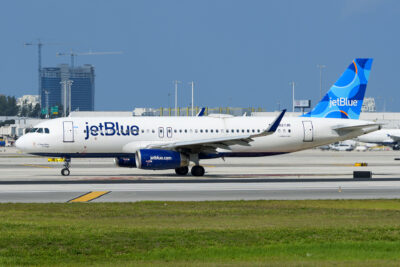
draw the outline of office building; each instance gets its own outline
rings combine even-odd
[[[57,106],[66,106],[68,111],[69,103],[71,106],[71,111],[79,110],[82,111],[94,111],[94,99],[95,89],[94,76],[95,78],[94,66],[90,65],[85,65],[71,69],[69,65],[65,64],[62,64],[56,67],[43,68],[41,74],[41,93],[40,97],[42,105],[42,108]],[[69,80],[72,81],[71,86],[71,92],[69,92],[69,86],[63,86],[62,82]],[[69,98],[71,95],[71,101]]]

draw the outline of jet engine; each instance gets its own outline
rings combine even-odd
[[[123,167],[134,168],[136,167],[136,164],[135,157],[118,157],[114,159],[115,164],[119,167]]]
[[[189,158],[187,155],[174,151],[167,150],[149,149],[141,149],[136,152],[136,165],[138,168],[156,170],[173,169],[190,165],[189,164]]]

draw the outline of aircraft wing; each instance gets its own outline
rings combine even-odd
[[[240,145],[249,146],[250,142],[254,141],[254,138],[271,135],[275,132],[279,125],[286,111],[287,110],[283,110],[275,119],[271,125],[264,131],[260,133],[256,134],[252,134],[237,136],[231,136],[215,138],[205,139],[186,141],[181,141],[169,143],[153,144],[146,146],[147,149],[160,149],[175,150],[188,151],[194,153],[204,152],[208,152],[215,153],[217,148],[220,148],[230,150],[229,145]]]
[[[332,129],[336,131],[341,135],[344,135],[354,131],[364,131],[364,133],[367,133],[378,130],[381,128],[382,124],[376,123],[373,123],[369,124],[365,124],[350,126],[337,126]]]

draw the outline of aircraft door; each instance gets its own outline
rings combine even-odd
[[[164,138],[164,127],[159,127],[158,134],[159,132],[159,138]]]
[[[64,121],[63,124],[63,142],[74,142],[74,137],[73,122],[71,121]]]
[[[171,127],[167,127],[167,136],[168,138],[172,138],[172,128]]]
[[[312,121],[303,121],[304,137],[303,141],[306,142],[312,142],[313,140],[313,128]]]

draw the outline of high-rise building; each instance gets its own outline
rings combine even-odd
[[[94,66],[85,64],[85,65],[71,69],[69,65],[65,64],[62,64],[56,67],[43,68],[41,74],[41,93],[40,97],[42,105],[42,108],[57,106],[66,106],[68,107],[71,102],[71,111],[79,110],[80,111],[94,111],[95,77]],[[62,81],[72,81],[71,92],[69,92],[68,86],[63,86]],[[71,101],[69,100],[69,96],[71,96]],[[67,91],[64,91],[66,87]]]

